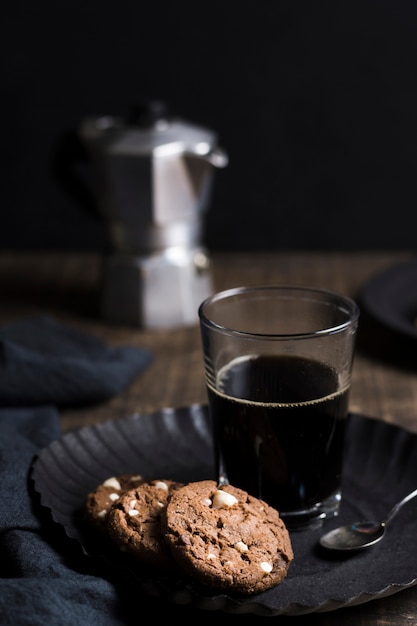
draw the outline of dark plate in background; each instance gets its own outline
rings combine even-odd
[[[367,312],[383,326],[394,332],[417,341],[417,260],[404,262],[389,268],[371,279],[365,287],[361,296],[361,302]]]
[[[97,546],[91,542],[82,520],[82,510],[86,494],[109,476],[130,472],[140,473],[146,478],[168,478],[185,481],[213,478],[212,448],[207,408],[202,404],[176,409],[165,408],[150,415],[135,415],[70,432],[41,451],[33,464],[32,479],[43,506],[50,509],[54,521],[63,526],[68,537],[77,542],[89,558],[97,558]],[[242,598],[216,593],[196,586],[188,580],[164,580],[150,572],[129,566],[124,572],[142,592],[162,597],[176,603],[240,614],[249,613],[266,616],[303,614],[330,611],[346,606],[355,605],[395,593],[417,583],[417,561],[415,551],[415,538],[417,534],[417,502],[405,506],[387,531],[386,539],[372,548],[347,557],[324,552],[318,548],[320,529],[291,533],[295,557],[284,583],[263,593]],[[344,476],[343,501],[339,517],[326,523],[326,530],[341,524],[364,518],[382,519],[394,503],[417,486],[417,435],[373,419],[352,415],[349,420]],[[111,563],[112,553],[103,548],[103,563]]]

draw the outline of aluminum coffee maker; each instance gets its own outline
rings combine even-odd
[[[198,306],[213,290],[210,261],[207,251],[202,245],[203,217],[210,200],[214,168],[224,168],[228,162],[227,154],[217,145],[217,135],[210,130],[169,116],[165,104],[160,101],[136,105],[129,119],[107,116],[88,118],[82,122],[78,133],[90,157],[92,169],[92,182],[99,212],[107,224],[111,251],[104,260],[101,294],[101,315],[108,322],[148,328],[163,328],[192,324],[197,321]]]

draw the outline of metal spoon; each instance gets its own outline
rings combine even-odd
[[[403,505],[412,499],[417,496],[417,489],[410,493],[394,506],[382,521],[378,522],[372,521],[361,521],[339,527],[327,533],[320,538],[319,544],[328,550],[347,551],[358,550],[372,546],[381,540],[385,533],[386,528]]]

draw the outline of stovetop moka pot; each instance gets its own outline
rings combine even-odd
[[[210,201],[214,168],[224,168],[228,162],[227,154],[218,146],[216,134],[211,130],[169,116],[165,104],[159,100],[136,105],[128,119],[109,116],[88,117],[82,122],[79,129],[79,136],[87,151],[91,165],[91,181],[98,211],[106,223],[112,250],[104,262],[101,307],[103,317],[110,322],[147,327],[168,327],[196,322],[198,305],[213,290],[209,256],[202,244],[203,217]]]

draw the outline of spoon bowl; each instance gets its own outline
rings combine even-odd
[[[383,539],[387,526],[399,511],[403,505],[412,499],[417,496],[417,488],[406,496],[393,507],[383,520],[379,522],[373,521],[360,521],[350,524],[342,526],[330,531],[322,536],[319,541],[320,545],[328,550],[349,551],[360,550],[374,545]]]
[[[343,551],[348,551],[362,549],[373,545],[380,541],[383,537],[385,532],[385,525],[380,522],[367,521],[363,522],[357,522],[339,527],[327,533],[320,538],[320,544],[327,549]]]

